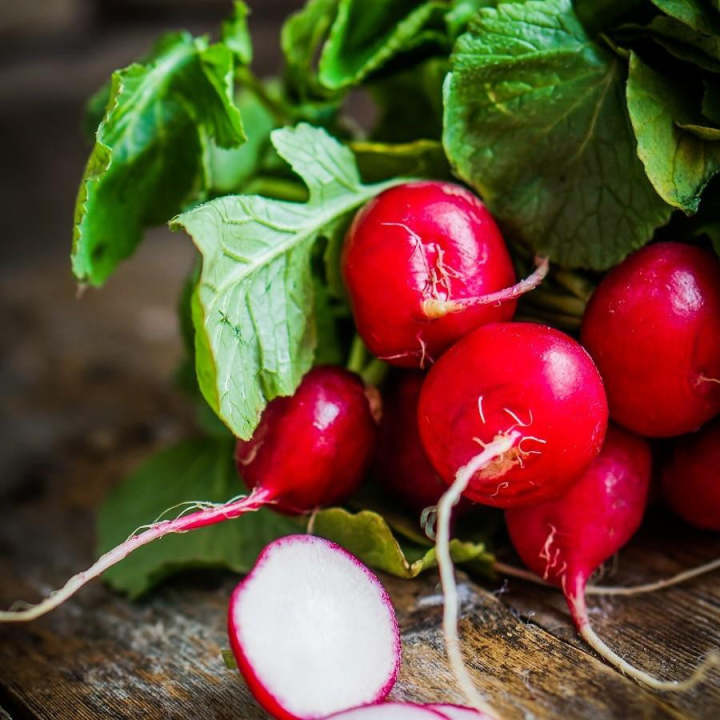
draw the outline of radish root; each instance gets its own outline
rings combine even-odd
[[[188,514],[188,506],[174,520],[163,520],[141,528],[132,533],[126,541],[104,554],[88,569],[71,577],[62,588],[53,592],[44,600],[37,604],[17,603],[9,610],[0,612],[0,622],[24,622],[34,620],[59,606],[90,581],[126,557],[138,548],[170,534],[179,534],[235,518],[246,512],[254,511],[272,501],[267,490],[260,490],[222,504],[213,504],[202,502],[190,502],[189,507],[200,507],[204,509]]]
[[[720,558],[681,572],[669,577],[648,583],[631,586],[613,586],[587,585],[585,595],[624,596],[630,596],[658,591],[677,585],[713,571],[720,568]],[[542,579],[531,571],[497,561],[493,565],[494,570],[503,575],[520,579],[550,588],[559,589]]]
[[[514,285],[491,293],[476,297],[453,300],[449,298],[445,299],[429,298],[423,301],[422,306],[423,312],[428,318],[433,319],[443,317],[449,313],[458,312],[473,307],[484,305],[499,304],[516,299],[539,286],[549,271],[549,260],[544,256],[535,258],[536,268],[531,274]]]
[[[683,680],[673,681],[667,681],[661,680],[634,666],[616,653],[597,635],[590,624],[585,599],[584,579],[580,577],[575,582],[575,588],[566,596],[571,607],[571,613],[581,636],[601,657],[632,679],[653,689],[663,691],[686,691],[692,689],[704,679],[711,668],[720,666],[720,656],[716,651],[712,651],[706,655],[701,664],[696,667],[690,677]]]
[[[459,603],[453,565],[449,550],[450,536],[450,523],[452,510],[459,500],[474,474],[505,453],[512,449],[521,437],[519,432],[513,431],[503,434],[498,434],[490,443],[486,444],[482,452],[475,456],[457,472],[454,482],[439,500],[437,508],[437,526],[436,555],[444,599],[443,616],[443,629],[447,654],[451,669],[468,703],[479,711],[487,714],[492,718],[498,718],[497,714],[477,691],[463,660],[458,633],[458,609]]]

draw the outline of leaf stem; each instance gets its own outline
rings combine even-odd
[[[362,375],[369,358],[369,354],[360,336],[356,333],[353,339],[348,358],[346,368],[351,371]]]

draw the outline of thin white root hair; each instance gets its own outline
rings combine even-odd
[[[38,618],[62,604],[86,584],[126,557],[138,548],[170,534],[182,533],[234,518],[244,513],[256,510],[270,502],[271,498],[266,490],[261,490],[225,503],[217,504],[196,502],[190,504],[204,508],[188,515],[187,508],[175,519],[162,521],[135,532],[123,543],[102,555],[90,568],[71,577],[62,588],[53,592],[44,600],[34,605],[23,602],[16,602],[8,611],[0,611],[0,622],[25,622]]]
[[[444,599],[443,616],[443,629],[447,655],[452,672],[468,703],[480,712],[485,713],[493,719],[499,716],[476,689],[463,659],[458,632],[458,617],[459,603],[453,563],[450,554],[450,523],[452,510],[459,500],[474,474],[494,459],[510,450],[521,436],[519,432],[514,431],[504,434],[499,434],[465,465],[459,469],[451,486],[442,496],[438,502],[436,552],[438,567]]]
[[[713,571],[720,568],[720,558],[690,569],[686,570],[667,578],[648,583],[631,586],[614,586],[588,585],[586,589],[586,595],[623,596],[630,596],[659,591],[677,585]],[[544,580],[531,571],[501,562],[496,561],[493,567],[498,573],[509,577],[513,577],[551,588],[560,589]]]
[[[597,635],[588,622],[580,628],[580,633],[584,640],[603,658],[616,667],[627,676],[655,690],[681,692],[690,690],[701,682],[712,668],[720,666],[720,655],[715,651],[709,652],[689,677],[684,680],[674,681],[667,681],[661,680],[632,665],[616,653]]]

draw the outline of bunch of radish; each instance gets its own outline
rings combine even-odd
[[[251,440],[237,442],[236,464],[251,493],[218,506],[200,502],[194,512],[146,526],[38,605],[0,613],[0,621],[26,621],[47,612],[135,549],[171,533],[187,532],[270,505],[283,513],[304,513],[345,500],[358,486],[371,462],[380,481],[414,511],[437,505],[436,548],[444,599],[443,627],[450,665],[471,707],[384,703],[400,664],[400,640],[392,605],[375,575],[334,544],[309,536],[292,536],[269,545],[231,597],[229,616],[230,639],[239,667],[258,701],[277,719],[296,720],[323,718],[463,718],[495,716],[466,671],[457,630],[458,601],[449,549],[452,513],[478,503],[504,509],[511,541],[525,564],[546,582],[561,587],[580,635],[603,657],[639,681],[661,689],[680,689],[695,681],[661,681],[630,665],[609,648],[591,629],[584,597],[591,574],[628,541],[641,523],[647,500],[652,455],[644,438],[695,434],[680,440],[662,478],[667,501],[687,522],[720,530],[720,425],[705,425],[720,412],[720,265],[715,256],[694,246],[659,242],[636,252],[603,278],[586,309],[580,341],[546,325],[512,321],[517,298],[540,284],[549,267],[543,258],[529,277],[517,283],[511,259],[498,227],[480,200],[461,186],[438,182],[411,182],[383,192],[358,212],[348,232],[340,263],[358,333],[373,355],[400,369],[387,390],[382,420],[377,390],[346,369],[319,366],[308,372],[293,396],[272,400]]]

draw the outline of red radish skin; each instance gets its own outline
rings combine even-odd
[[[376,442],[377,426],[372,416],[367,391],[359,376],[337,367],[324,366],[312,369],[305,377],[293,396],[274,399],[266,408],[252,438],[248,441],[238,440],[235,455],[238,472],[250,489],[270,492],[275,509],[290,514],[305,513],[324,505],[332,505],[348,497],[360,485]]]
[[[446,649],[453,673],[470,706],[493,717],[493,711],[475,689],[463,659],[457,631],[458,601],[451,556],[449,552],[451,511],[463,494],[474,501],[501,507],[516,507],[559,495],[599,452],[607,426],[607,404],[600,376],[589,355],[579,344],[561,332],[545,326],[527,323],[492,323],[476,329],[447,351],[429,372],[422,387],[418,409],[420,435],[428,457],[449,487],[438,503],[436,552],[444,598],[443,623]]]
[[[663,495],[669,507],[689,524],[701,529],[720,531],[720,418],[694,434],[679,439],[673,451],[672,458],[663,469],[662,478]]]
[[[516,297],[539,283],[547,270],[546,264],[525,284],[515,287],[515,272],[504,241],[491,215],[479,199],[469,191],[455,184],[433,181],[405,183],[383,192],[364,206],[356,215],[346,237],[341,260],[341,267],[359,334],[372,353],[392,364],[404,367],[425,367],[436,359],[447,347],[474,328],[489,322],[510,319],[514,314]]]
[[[429,706],[410,703],[389,702],[350,709],[331,716],[326,720],[449,720],[446,716],[434,710]]]
[[[200,508],[171,520],[163,520],[141,528],[122,544],[104,554],[89,569],[74,576],[60,589],[38,604],[18,610],[0,611],[0,622],[18,622],[32,620],[57,607],[85,585],[137,549],[169,534],[182,533],[222,522],[270,504],[286,512],[302,513],[342,500],[356,489],[374,452],[377,429],[368,397],[361,379],[353,373],[336,367],[316,367],[306,374],[294,395],[288,398],[277,398],[268,404],[255,434],[249,442],[239,442],[236,457],[251,490],[250,494],[221,504],[198,502],[187,503],[188,508]]]
[[[506,510],[506,521],[512,543],[524,563],[545,581],[561,588],[565,596],[574,622],[580,634],[596,652],[629,676],[658,690],[682,690],[693,686],[706,668],[702,668],[688,681],[661,681],[634,667],[609,648],[595,633],[590,625],[585,599],[586,585],[591,574],[626,543],[640,526],[647,502],[651,470],[651,454],[647,442],[623,430],[610,426],[601,453],[561,497],[532,506]]]
[[[418,409],[420,435],[428,457],[447,485],[453,482],[459,469],[469,463],[484,446],[515,431],[517,436],[507,451],[494,459],[472,476],[464,495],[474,502],[505,508],[536,503],[559,494],[600,451],[607,424],[607,405],[601,378],[587,352],[569,336],[546,326],[520,322],[485,325],[465,337],[448,351],[429,372],[422,389]]]
[[[264,549],[250,573],[236,588],[231,598],[228,615],[229,638],[238,666],[255,698],[277,720],[315,720],[350,706],[379,702],[385,698],[394,685],[400,665],[401,643],[397,622],[389,596],[376,576],[355,557],[330,541],[310,535],[296,535],[275,540]]]
[[[407,508],[418,514],[427,508],[435,505],[447,487],[427,458],[420,439],[417,418],[418,401],[425,374],[413,371],[403,371],[392,379],[389,389],[383,394],[383,412],[374,467],[374,474],[383,488],[392,494]],[[471,508],[471,502],[462,499],[454,511],[454,518]]]
[[[606,275],[593,294],[583,318],[581,338],[593,357],[604,379],[612,420],[645,437],[669,437],[694,431],[720,411],[720,263],[714,255],[697,247],[671,242],[662,242],[647,246],[633,254]]]

